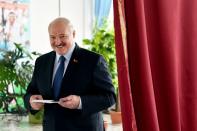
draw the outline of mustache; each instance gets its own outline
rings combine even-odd
[[[65,43],[61,43],[57,45],[54,46],[57,47],[61,47],[67,45]]]

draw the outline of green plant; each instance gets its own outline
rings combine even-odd
[[[88,49],[94,52],[96,52],[103,55],[107,63],[108,63],[109,71],[111,73],[112,79],[113,84],[114,84],[117,97],[118,104],[117,102],[116,106],[116,110],[120,110],[118,96],[118,88],[117,71],[117,66],[116,61],[115,48],[114,35],[114,31],[112,27],[111,28],[107,22],[104,22],[103,26],[101,27],[99,27],[95,26],[93,30],[93,35],[91,39],[83,39],[83,42],[85,46],[87,46]]]
[[[27,85],[29,83],[33,69],[33,66],[31,62],[33,60],[33,56],[38,55],[36,52],[31,52],[33,53],[28,52],[22,45],[18,44],[15,43],[15,49],[11,51],[3,50],[1,50],[0,69],[0,112],[19,113],[25,113],[26,111],[23,101],[23,95],[25,94]]]
[[[29,117],[29,123],[34,124],[41,124],[43,120],[44,108],[43,109],[37,112],[36,114],[32,115],[30,112],[28,113]]]

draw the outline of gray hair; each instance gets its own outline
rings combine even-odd
[[[55,24],[61,22],[59,23],[63,23],[69,27],[72,32],[74,29],[72,24],[70,20],[66,18],[62,17],[59,17],[55,19],[49,24],[48,28],[48,32],[50,30],[51,26]]]

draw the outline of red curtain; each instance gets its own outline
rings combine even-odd
[[[197,130],[197,50],[197,0],[114,0],[114,13],[115,35],[119,83],[119,87],[123,121],[123,131],[129,131],[193,131]]]
[[[114,1],[114,15],[115,21],[114,19],[115,31],[115,38],[116,44],[115,46],[117,50],[116,51],[117,62],[118,70],[119,90],[121,105],[122,119],[123,123],[123,127],[124,131],[131,131],[136,131],[135,115],[134,114],[133,104],[131,91],[130,80],[128,62],[128,58],[126,38],[126,27],[124,10],[124,4],[117,1]]]

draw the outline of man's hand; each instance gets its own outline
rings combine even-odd
[[[40,95],[32,95],[30,98],[30,104],[32,108],[32,109],[37,110],[41,110],[39,109],[43,108],[44,104],[42,103],[36,103],[31,101],[34,100],[43,100],[42,96]]]
[[[71,109],[78,109],[80,101],[80,97],[76,95],[69,95],[69,96],[62,98],[59,100],[59,104],[63,107]]]

